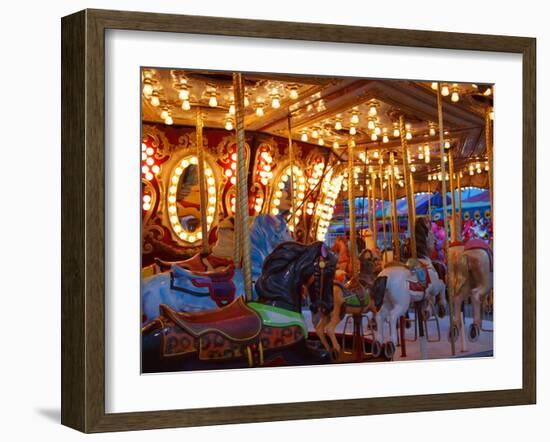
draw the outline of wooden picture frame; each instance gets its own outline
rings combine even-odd
[[[62,407],[61,418],[63,424],[84,432],[98,432],[316,418],[529,404],[535,403],[536,397],[536,71],[536,40],[532,38],[314,24],[98,10],[86,10],[62,18]],[[104,258],[105,244],[105,33],[106,29],[115,29],[317,41],[516,53],[522,55],[523,75],[523,275],[522,355],[523,383],[520,389],[291,403],[110,414],[105,413],[105,281]]]

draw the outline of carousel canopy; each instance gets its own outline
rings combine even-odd
[[[292,120],[291,136],[294,140],[326,147],[331,150],[342,160],[347,157],[347,144],[352,136],[356,147],[358,171],[357,194],[361,194],[359,187],[369,178],[371,172],[361,166],[366,162],[378,166],[377,157],[387,151],[395,151],[397,168],[402,170],[401,147],[398,122],[399,116],[403,114],[417,191],[429,191],[428,180],[436,180],[440,167],[440,155],[436,94],[430,82],[325,77],[283,74],[244,73],[245,93],[244,126],[246,131],[288,137],[288,115]],[[235,125],[235,106],[231,73],[148,68],[142,70],[144,86],[143,121],[188,126],[195,125],[195,109],[200,108],[203,112],[205,127],[233,130]],[[455,172],[463,175],[463,186],[489,187],[484,172],[487,168],[484,130],[486,112],[492,108],[492,89],[490,85],[455,83],[442,83],[444,136],[446,146],[453,155]],[[405,190],[399,186],[397,193],[401,197]]]

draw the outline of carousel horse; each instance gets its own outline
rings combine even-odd
[[[238,298],[230,304],[219,309],[196,313],[178,312],[166,305],[160,305],[160,315],[142,329],[142,368],[144,372],[173,371],[202,368],[225,368],[261,365],[270,366],[322,362],[321,357],[328,361],[326,352],[316,352],[307,346],[307,327],[302,312],[302,300],[303,292],[308,297],[313,310],[319,310],[327,314],[333,309],[333,281],[336,268],[336,256],[330,252],[322,242],[305,245],[290,241],[278,245],[264,261],[262,271],[255,284],[256,300],[252,302],[245,302],[243,297]]]
[[[469,341],[476,341],[479,337],[481,329],[481,308],[484,302],[491,292],[493,287],[493,260],[492,251],[485,241],[478,239],[472,239],[463,243],[453,243],[449,249],[449,269],[450,279],[449,283],[452,288],[453,298],[449,301],[453,303],[453,314],[450,338],[457,340],[460,334],[464,335],[464,327],[461,306],[463,302],[470,298],[472,302],[474,315],[473,322],[470,326],[468,334]],[[462,338],[462,351],[467,351],[466,341]]]
[[[337,360],[341,351],[341,347],[336,338],[336,328],[347,314],[356,315],[361,315],[366,314],[369,320],[371,319],[376,310],[373,299],[369,297],[369,292],[374,284],[376,277],[382,269],[381,258],[375,251],[368,249],[364,249],[360,254],[358,258],[360,267],[358,275],[354,275],[351,279],[344,284],[342,280],[336,280],[333,288],[334,306],[330,314],[323,314],[319,315],[319,320],[315,325],[316,332],[322,344],[334,360]],[[327,335],[330,340],[330,344],[326,339]]]
[[[337,269],[349,273],[351,269],[350,264],[350,257],[348,245],[347,240],[345,236],[338,236],[335,240],[333,246],[331,250],[338,255],[338,260]]]
[[[415,234],[418,259],[409,261],[406,265],[399,263],[391,263],[383,269],[375,280],[372,291],[377,312],[375,316],[376,327],[375,338],[372,347],[372,352],[375,357],[379,357],[383,350],[386,357],[391,360],[395,351],[397,341],[396,332],[398,319],[407,313],[411,303],[422,302],[422,313],[427,316],[434,301],[443,306],[442,311],[446,307],[445,284],[441,279],[430,258],[434,245],[434,238],[431,228],[431,224],[427,218],[418,218],[415,227]],[[385,340],[385,322],[389,322],[389,340]]]
[[[212,309],[226,305],[232,302],[236,297],[244,294],[242,269],[234,269],[232,264],[219,271],[209,272],[199,272],[186,269],[174,264],[169,270],[143,279],[141,303],[142,315],[142,326],[153,320],[159,313],[159,307],[162,303],[177,311],[186,311],[193,312]],[[252,280],[254,281],[261,275],[263,261],[278,244],[291,239],[287,226],[283,219],[272,215],[263,214],[255,217],[250,228],[251,246]],[[233,235],[227,235],[227,240],[231,239],[231,250],[233,246]]]

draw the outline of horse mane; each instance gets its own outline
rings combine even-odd
[[[299,289],[314,272],[314,264],[317,258],[321,253],[322,242],[317,242],[309,245],[305,245],[291,241],[287,241],[278,245],[265,260],[262,267],[262,272],[255,284],[256,292],[260,301],[280,301],[294,306],[300,310],[301,300]]]
[[[431,258],[431,253],[433,249],[433,244],[428,244],[428,237],[431,230],[431,221],[426,217],[418,217],[416,221],[414,235],[415,233],[417,256],[420,258]]]

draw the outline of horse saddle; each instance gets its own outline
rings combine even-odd
[[[248,341],[256,338],[260,333],[262,326],[262,322],[260,316],[252,309],[246,305],[241,296],[230,304],[220,309],[201,312],[190,313],[186,312],[177,312],[166,305],[162,304],[160,306],[161,315],[170,319],[178,326],[193,336],[199,338],[208,333],[217,333],[230,340],[239,342]]]
[[[428,267],[419,261],[410,259],[407,263],[407,266],[413,275],[415,275],[417,280],[408,280],[409,286],[409,291],[420,292],[424,292],[431,283],[431,279],[428,271]]]
[[[483,250],[487,253],[490,267],[490,271],[493,272],[493,253],[489,245],[484,241],[480,239],[471,239],[464,244],[464,251],[479,249]]]
[[[155,262],[161,271],[167,271],[171,269],[174,264],[184,269],[197,272],[203,272],[207,270],[205,265],[201,258],[201,254],[196,254],[187,260],[179,261],[165,261],[155,257]],[[230,266],[233,264],[232,260],[219,257],[211,254],[205,257],[213,268],[226,267]]]
[[[177,290],[200,296],[202,293],[198,293],[192,292],[182,287],[177,286],[174,280],[179,277],[184,277],[190,280],[193,286],[199,288],[208,288],[208,292],[212,300],[220,307],[230,304],[235,298],[236,287],[233,281],[234,273],[234,267],[231,265],[224,270],[217,272],[200,272],[192,271],[176,266],[172,266],[171,281],[171,288]]]

